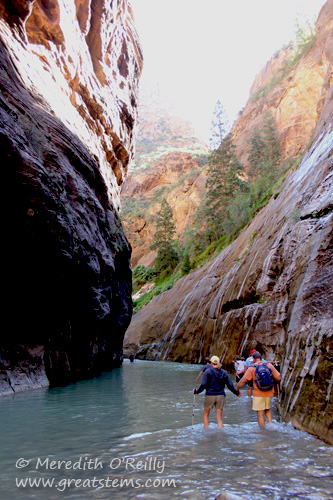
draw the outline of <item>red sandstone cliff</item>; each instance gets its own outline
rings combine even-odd
[[[123,209],[122,216],[125,230],[132,247],[132,267],[141,264],[152,268],[157,252],[149,250],[154,240],[155,228],[153,217],[159,208],[161,197],[155,197],[159,190],[167,199],[173,211],[176,230],[181,239],[186,228],[190,225],[193,214],[200,201],[200,193],[204,191],[205,177],[196,157],[207,154],[207,147],[200,138],[195,136],[191,124],[185,120],[173,115],[160,104],[158,96],[149,95],[145,89],[140,95],[139,124],[137,137],[135,161],[131,168],[121,193],[121,200]],[[126,213],[126,202],[135,200],[144,200],[148,208],[140,213],[136,212],[130,218]]]
[[[6,222],[9,227],[6,240],[5,312],[8,328],[0,345],[0,392],[5,393],[87,377],[121,363],[123,336],[132,314],[131,289],[130,248],[122,230],[119,215],[119,191],[133,154],[137,116],[138,81],[141,72],[142,56],[128,0],[70,0],[66,2],[34,0],[0,0],[0,107],[2,167],[6,189],[11,193],[6,213]]]

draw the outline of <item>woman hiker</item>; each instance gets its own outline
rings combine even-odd
[[[212,356],[210,360],[211,365],[204,371],[201,385],[200,385],[199,389],[193,389],[193,394],[199,394],[205,390],[206,390],[204,405],[204,415],[203,419],[204,427],[208,429],[209,423],[209,417],[210,411],[215,405],[216,411],[216,416],[218,428],[223,428],[222,412],[225,407],[225,393],[224,388],[226,384],[229,390],[239,397],[242,393],[235,388],[230,377],[225,370],[222,369],[219,358],[216,356]]]

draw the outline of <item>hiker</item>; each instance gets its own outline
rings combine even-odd
[[[251,356],[247,357],[244,364],[244,375],[251,363],[253,366],[253,353],[256,352],[256,349],[252,349],[251,352]],[[253,388],[253,382],[252,380],[248,382],[248,397],[251,397]]]
[[[209,423],[209,417],[210,411],[215,405],[216,411],[216,416],[218,428],[223,428],[222,412],[225,407],[225,393],[224,388],[227,384],[228,389],[236,395],[240,397],[242,393],[235,388],[229,376],[226,371],[222,369],[219,358],[216,356],[212,356],[210,360],[210,365],[204,371],[201,385],[200,385],[199,389],[193,389],[193,394],[199,394],[205,390],[206,390],[204,405],[204,414],[203,419],[204,427],[208,429]]]
[[[237,357],[235,363],[234,361],[234,365],[236,373],[236,382],[237,384],[244,374],[245,366],[245,362],[241,357]]]
[[[253,355],[256,351],[257,353],[256,349],[252,349],[251,352],[251,356],[250,356],[245,360],[244,373],[244,375],[249,367],[254,365]],[[249,398],[252,396],[253,386],[253,382],[251,379],[248,383],[248,396]],[[263,360],[261,361],[265,362],[267,361]]]
[[[133,353],[132,352],[129,356],[129,358],[130,362],[134,362],[134,359],[135,357]]]
[[[262,362],[262,356],[258,351],[253,354],[254,365],[249,367],[242,378],[237,385],[238,390],[245,385],[248,381],[252,380],[254,387],[252,409],[257,412],[258,423],[261,427],[265,425],[265,415],[268,422],[272,422],[272,414],[270,408],[272,398],[274,394],[274,380],[278,382],[281,380],[280,374],[271,363]]]
[[[205,370],[211,366],[210,363],[210,361],[207,361],[205,365],[202,368],[199,374],[195,380],[196,381],[198,381],[200,377],[204,372]],[[208,359],[207,357],[206,359]]]

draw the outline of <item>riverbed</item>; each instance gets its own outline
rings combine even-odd
[[[204,394],[193,396],[192,388],[200,385],[195,380],[200,370],[199,366],[175,363],[125,360],[123,366],[97,378],[62,387],[33,391],[2,398],[0,402],[1,436],[1,477],[0,500],[39,499],[43,500],[110,499],[126,500],[139,498],[165,500],[175,497],[181,499],[212,500],[222,491],[253,500],[285,500],[289,499],[310,500],[333,500],[333,447],[306,433],[293,428],[291,424],[281,423],[276,408],[276,397],[272,402],[273,423],[259,429],[255,413],[251,409],[252,402],[244,388],[242,397],[238,398],[227,389],[227,406],[223,413],[224,429],[217,429],[215,413],[212,409],[209,428],[204,430],[202,422]]]

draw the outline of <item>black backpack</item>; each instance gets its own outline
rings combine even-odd
[[[259,390],[263,391],[267,391],[273,388],[274,384],[273,376],[272,374],[272,370],[266,365],[268,364],[261,364],[256,367],[255,372],[255,382]]]

